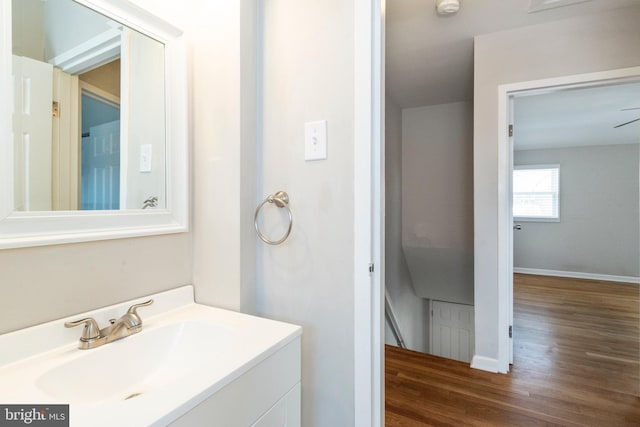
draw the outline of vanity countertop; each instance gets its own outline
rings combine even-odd
[[[47,323],[0,336],[0,403],[5,404],[70,404],[70,425],[112,426],[117,425],[165,425],[175,420],[300,336],[303,330],[298,326],[203,305],[195,303],[192,285],[176,289]],[[66,329],[63,322],[92,316],[101,325],[108,324],[108,320],[122,315],[130,305],[149,299],[154,299],[153,305],[139,309],[144,329],[139,333],[94,349],[78,350],[79,328]]]

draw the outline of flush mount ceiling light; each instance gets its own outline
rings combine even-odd
[[[457,13],[460,7],[460,0],[436,0],[436,9],[439,15],[445,16],[450,15]]]

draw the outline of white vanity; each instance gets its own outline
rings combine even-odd
[[[66,329],[64,322],[91,317],[101,325],[109,324],[108,320],[122,315],[129,306],[150,299],[143,298],[54,321],[0,336],[0,401],[4,404],[70,404],[70,426],[109,426],[120,425],[143,426],[299,426],[300,422],[300,361],[301,327],[202,305],[194,303],[192,286],[187,286],[150,296],[154,301],[153,305],[138,309],[144,325],[140,333],[92,349],[78,350],[79,328]]]

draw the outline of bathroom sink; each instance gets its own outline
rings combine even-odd
[[[84,350],[75,358],[59,365],[40,376],[36,381],[36,386],[54,399],[70,403],[93,403],[111,400],[127,400],[168,385],[185,376],[204,367],[208,363],[217,364],[233,347],[233,335],[229,329],[212,323],[193,321],[165,325],[92,350]]]
[[[65,321],[93,317],[99,325],[108,325],[108,320],[122,315],[135,300],[50,322],[0,336],[0,401],[4,404],[69,404],[71,425],[111,426],[122,425],[164,426],[176,420],[239,378],[245,375],[300,338],[301,327],[194,303],[191,285],[153,295],[154,305],[139,311],[144,325],[139,333],[90,349],[78,349],[79,330],[64,328]]]

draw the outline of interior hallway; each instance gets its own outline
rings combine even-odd
[[[441,426],[533,426],[550,425],[573,426],[640,426],[639,301],[639,285],[630,284],[515,274],[514,279],[514,362],[511,373],[504,375],[469,369],[469,364],[386,346],[386,426],[436,425]]]

